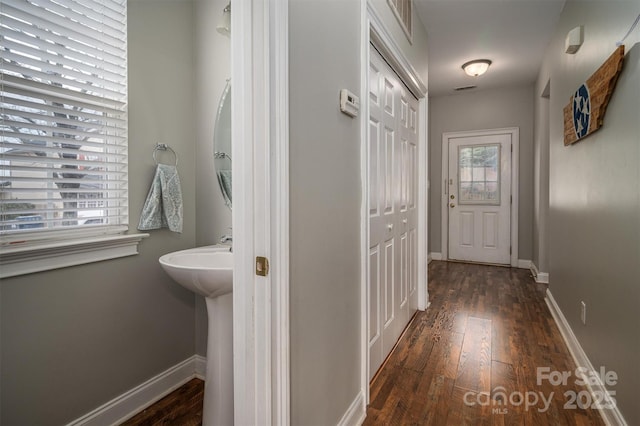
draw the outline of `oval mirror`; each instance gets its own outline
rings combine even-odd
[[[226,204],[231,210],[232,206],[232,174],[231,147],[231,89],[230,80],[228,80],[221,96],[217,111],[214,130],[214,165],[219,185]]]

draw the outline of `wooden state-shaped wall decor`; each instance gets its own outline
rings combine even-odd
[[[616,50],[605,62],[585,83],[580,86],[572,96],[568,105],[564,107],[564,146],[570,145],[577,142],[602,127],[606,109],[612,95],[622,67],[624,58],[624,45],[620,45]]]

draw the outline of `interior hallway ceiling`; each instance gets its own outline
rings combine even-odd
[[[415,8],[427,31],[429,51],[429,92],[431,96],[455,94],[454,88],[477,84],[479,90],[529,84],[535,81],[546,49],[556,28],[565,0],[414,0]],[[486,74],[478,77],[467,76],[461,68],[462,64],[475,59],[490,59],[492,64]]]

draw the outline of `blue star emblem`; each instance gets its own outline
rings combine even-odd
[[[579,139],[587,135],[590,122],[590,115],[591,109],[589,91],[586,85],[582,84],[574,94],[573,103],[573,123],[577,138]]]

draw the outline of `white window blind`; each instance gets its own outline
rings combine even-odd
[[[0,0],[0,241],[6,246],[35,240],[116,233],[126,231],[128,223],[127,192],[127,131],[126,0]]]

